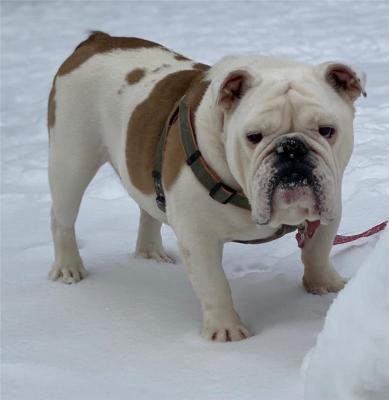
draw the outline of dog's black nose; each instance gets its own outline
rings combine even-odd
[[[308,153],[308,149],[304,142],[297,138],[286,138],[280,141],[276,147],[276,154],[280,156],[280,157],[284,157],[288,159],[295,159],[304,157]]]

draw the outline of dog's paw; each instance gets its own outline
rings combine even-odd
[[[331,276],[331,279],[316,281],[311,279],[307,279],[304,275],[303,280],[303,285],[307,292],[316,295],[322,295],[330,293],[336,293],[343,289],[347,281],[342,278],[338,275],[336,276]]]
[[[87,276],[87,272],[83,265],[81,260],[75,262],[69,263],[55,263],[49,273],[48,278],[54,281],[59,281],[63,283],[70,284],[76,283],[83,279]]]
[[[163,248],[152,248],[148,249],[138,249],[135,254],[136,257],[139,257],[147,259],[152,259],[160,263],[175,263],[175,260],[165,252]]]
[[[241,324],[224,324],[226,325],[215,327],[217,326],[212,326],[204,327],[202,331],[202,337],[207,340],[218,342],[222,342],[239,341],[247,338],[251,336],[249,331]]]

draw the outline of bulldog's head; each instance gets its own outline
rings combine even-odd
[[[296,225],[306,221],[320,220],[323,225],[333,220],[340,204],[340,189],[343,172],[351,155],[353,144],[354,101],[364,92],[365,76],[348,65],[332,62],[313,66],[265,59],[246,67],[238,68],[226,74],[219,86],[217,98],[223,121],[223,136],[227,162],[232,174],[247,195],[251,204],[253,218],[258,224],[276,226],[281,224]]]

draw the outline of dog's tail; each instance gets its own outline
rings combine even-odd
[[[80,43],[75,49],[76,50],[86,45],[90,45],[94,43],[105,41],[110,38],[110,35],[104,32],[95,30],[88,30],[86,33],[89,35],[87,39]]]

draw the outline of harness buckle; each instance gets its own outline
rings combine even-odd
[[[159,195],[156,197],[156,201],[158,208],[164,212],[166,211],[166,201],[164,196]]]
[[[232,188],[220,181],[215,184],[215,185],[210,191],[209,193],[210,197],[217,201],[218,201],[223,204],[227,204],[234,197],[237,192],[236,190]]]
[[[158,208],[164,212],[165,212],[166,208],[166,202],[162,185],[162,179],[161,174],[159,171],[153,170],[152,172],[152,176],[154,181],[155,189],[157,195],[156,197],[156,201]]]
[[[186,160],[187,165],[190,166],[201,156],[201,152],[198,150],[197,150],[189,156]]]

